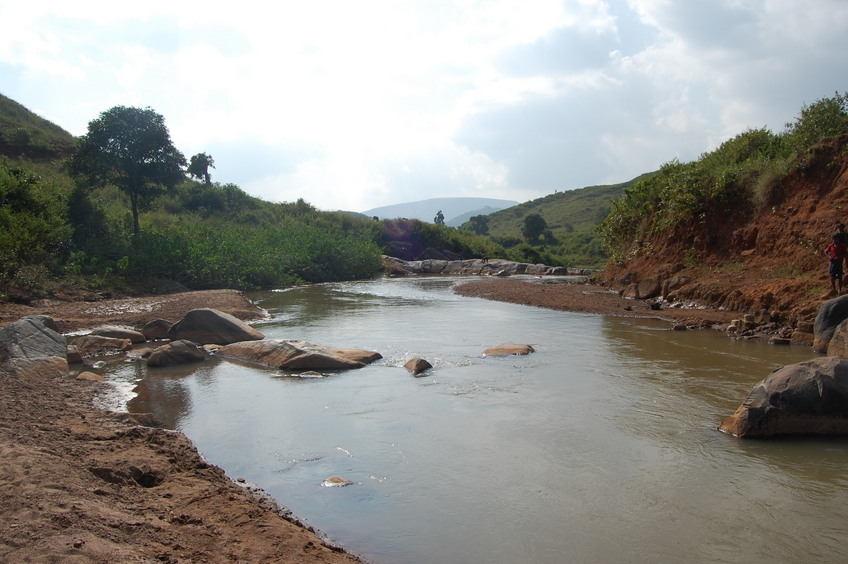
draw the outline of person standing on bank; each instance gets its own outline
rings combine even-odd
[[[825,248],[825,254],[827,254],[830,260],[829,267],[829,271],[832,289],[842,295],[843,283],[843,262],[848,254],[848,246],[841,241],[837,233],[832,238],[832,243]]]
[[[839,238],[839,241],[844,244],[848,247],[848,232],[846,232],[846,227],[844,223],[838,223],[834,236]],[[847,267],[848,265],[848,253],[844,258],[844,262]]]

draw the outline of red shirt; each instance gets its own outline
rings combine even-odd
[[[833,260],[843,258],[848,252],[848,246],[840,242],[833,242],[825,249],[825,253]]]

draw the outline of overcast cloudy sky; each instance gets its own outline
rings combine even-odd
[[[187,157],[203,151],[215,158],[214,181],[235,183],[251,194],[270,201],[306,200],[321,209],[361,211],[379,206],[436,197],[463,196],[528,200],[560,190],[625,181],[675,158],[687,162],[748,128],[767,127],[777,133],[808,103],[848,90],[848,2],[842,0],[406,0],[148,1],[144,2],[0,0],[0,92],[76,135],[85,134],[88,122],[115,105],[149,107],[163,115],[176,145]]]

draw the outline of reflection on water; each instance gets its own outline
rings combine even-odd
[[[713,331],[674,332],[661,322],[573,314],[458,297],[449,290],[453,281],[441,278],[330,284],[251,296],[273,316],[259,328],[271,338],[292,338],[379,351],[385,359],[365,368],[320,379],[277,378],[275,373],[213,359],[186,370],[152,370],[144,375],[130,410],[149,411],[188,435],[211,462],[264,488],[302,518],[372,562],[776,562],[843,561],[848,555],[844,522],[848,516],[848,443],[840,440],[740,441],[716,432],[715,426],[736,408],[753,385],[777,367],[810,358],[809,350],[730,340]],[[538,352],[526,357],[482,357],[483,349],[504,342],[531,343]],[[412,356],[423,356],[435,366],[427,378],[412,378],[401,365]],[[355,482],[346,488],[323,488],[322,482],[333,475]]]

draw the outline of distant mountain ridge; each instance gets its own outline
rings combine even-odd
[[[454,197],[452,198],[436,198],[379,207],[360,212],[364,215],[371,217],[375,216],[381,219],[393,219],[398,218],[417,219],[432,223],[440,210],[445,218],[446,225],[457,227],[468,220],[473,215],[487,214],[517,205],[517,201],[498,199],[466,197]]]

